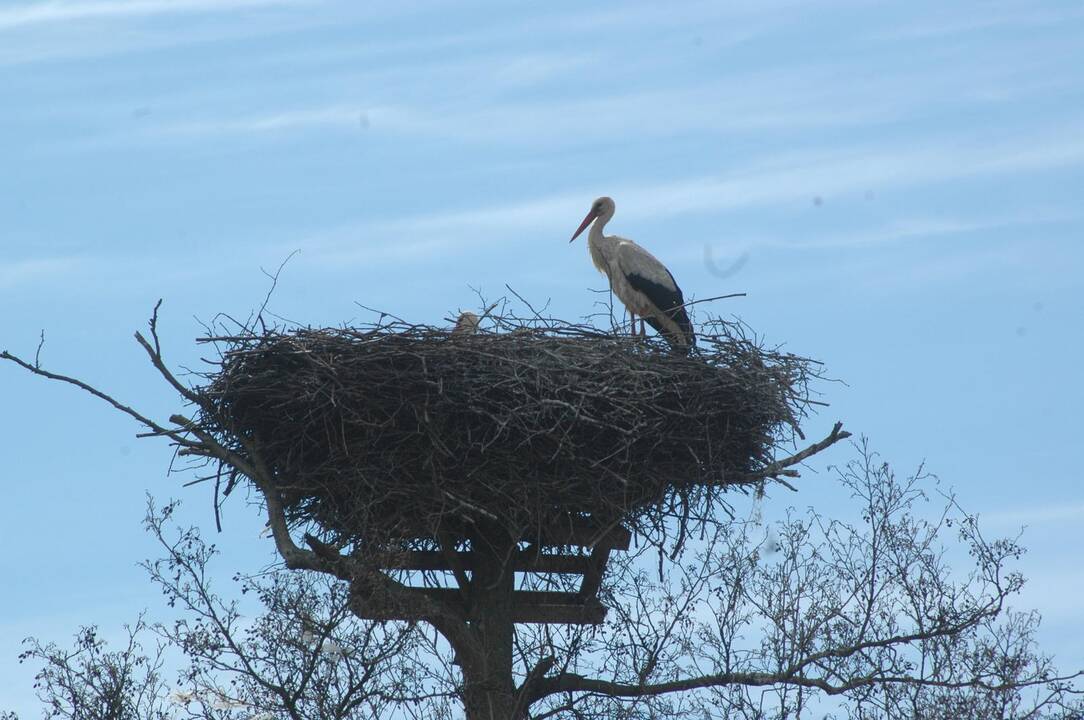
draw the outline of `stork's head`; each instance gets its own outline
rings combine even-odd
[[[615,203],[609,196],[603,196],[596,199],[593,203],[590,210],[577,230],[569,241],[570,243],[574,240],[586,229],[589,224],[597,218],[603,217],[603,225],[612,217],[615,211]]]

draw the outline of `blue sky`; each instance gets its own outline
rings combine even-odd
[[[618,204],[610,230],[642,242],[669,265],[689,297],[748,292],[716,309],[741,316],[769,341],[822,360],[839,383],[819,386],[831,407],[807,425],[814,436],[840,418],[903,471],[924,460],[995,533],[1028,525],[1021,571],[1032,579],[1021,602],[1044,612],[1044,644],[1068,666],[1084,667],[1083,497],[1078,466],[1084,324],[1084,5],[1078,2],[917,2],[455,3],[235,0],[0,1],[0,347],[31,356],[45,328],[44,364],[91,381],[163,418],[178,407],[131,340],[160,296],[166,355],[177,365],[197,366],[199,322],[221,311],[245,316],[267,289],[264,274],[296,249],[272,302],[274,312],[308,324],[337,324],[365,317],[355,301],[433,324],[478,302],[472,287],[497,298],[506,284],[565,318],[583,317],[603,286],[582,245],[566,243],[596,195],[610,194]],[[0,707],[30,708],[31,670],[14,662],[22,636],[65,640],[82,621],[114,628],[144,606],[161,607],[135,563],[153,552],[139,526],[146,493],[184,498],[190,518],[212,528],[206,493],[165,475],[169,450],[93,399],[0,367],[4,501],[1,505]],[[238,500],[227,509],[223,576],[270,561],[256,511]],[[772,501],[831,510],[835,491],[824,466],[853,454],[841,447],[812,465],[798,495],[776,494]],[[711,270],[743,259],[739,272],[724,278]]]

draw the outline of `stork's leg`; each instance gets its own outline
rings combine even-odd
[[[640,322],[640,336],[646,338],[646,322],[642,316]]]
[[[630,327],[630,335],[635,337],[636,333],[636,317],[634,313],[629,309]]]

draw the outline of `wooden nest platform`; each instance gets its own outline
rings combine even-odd
[[[250,454],[237,438],[257,448],[293,523],[314,526],[338,540],[387,549],[480,523],[505,527],[512,537],[527,539],[585,520],[637,530],[681,509],[687,515],[705,509],[722,489],[756,484],[779,474],[775,451],[798,434],[797,422],[810,406],[807,381],[814,374],[809,360],[761,347],[738,325],[715,321],[699,327],[700,345],[689,357],[675,355],[660,344],[564,323],[500,322],[489,332],[458,334],[445,329],[394,322],[357,328],[301,329],[212,338],[222,351],[220,363],[201,392],[215,410],[203,412],[196,424],[242,456]]]

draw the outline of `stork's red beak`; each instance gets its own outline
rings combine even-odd
[[[596,215],[594,208],[588,213],[579,227],[570,239],[570,243],[576,239],[584,230],[595,219]]]

